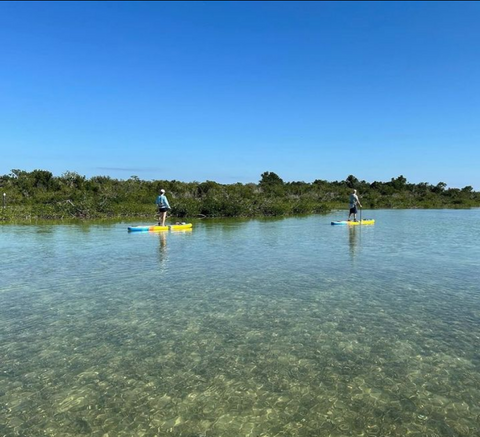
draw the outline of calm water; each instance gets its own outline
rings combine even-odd
[[[344,219],[345,213],[270,221],[199,221],[191,232],[127,234],[127,223],[100,225],[0,226],[0,436],[240,436],[480,436],[480,209],[463,211],[375,211],[363,214],[378,220],[374,227],[330,227],[330,220]]]

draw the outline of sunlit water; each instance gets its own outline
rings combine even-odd
[[[378,220],[373,227],[332,227],[329,221],[343,219],[346,213],[275,220],[195,222],[192,232],[127,234],[127,224],[0,226],[0,436],[252,436],[480,436],[480,209],[461,211],[373,211],[363,214]]]

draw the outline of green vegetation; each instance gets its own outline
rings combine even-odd
[[[313,183],[299,182],[285,182],[274,172],[264,172],[258,184],[221,184],[211,181],[189,183],[163,180],[145,181],[133,176],[127,180],[119,180],[104,176],[96,176],[89,179],[74,172],[67,172],[58,177],[45,170],[24,171],[12,170],[11,174],[0,176],[0,188],[7,205],[0,209],[0,221],[10,221],[43,219],[141,217],[152,219],[155,214],[155,200],[159,190],[165,188],[172,207],[172,215],[179,217],[239,217],[274,216],[321,213],[337,208],[347,208],[349,194],[354,187],[358,190],[364,208],[464,208],[480,206],[480,193],[467,186],[462,189],[448,188],[443,181],[434,186],[427,183],[411,184],[402,176],[387,182],[366,183],[350,175],[343,181],[330,182],[316,179]]]

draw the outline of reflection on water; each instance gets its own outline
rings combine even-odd
[[[349,247],[352,258],[355,256],[356,247],[358,242],[357,227],[358,226],[350,226],[348,227],[349,235]]]
[[[376,226],[340,228],[329,225],[342,214],[271,221],[214,221],[195,224],[193,232],[126,233],[126,224],[103,226],[0,227],[1,275],[0,288],[0,435],[10,436],[268,436],[480,436],[480,328],[479,247],[475,237],[480,231],[480,210],[463,211],[375,211]]]
[[[166,261],[167,257],[167,232],[160,232],[158,233],[159,243],[159,260],[161,265],[164,265]]]

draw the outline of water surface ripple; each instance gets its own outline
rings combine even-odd
[[[0,226],[0,436],[183,436],[187,437],[254,436],[480,436],[480,209],[468,210],[373,211],[368,214],[378,221],[373,227],[332,227],[330,221],[344,218],[345,213],[278,220],[197,221],[192,232],[127,234],[126,223],[78,225]]]

